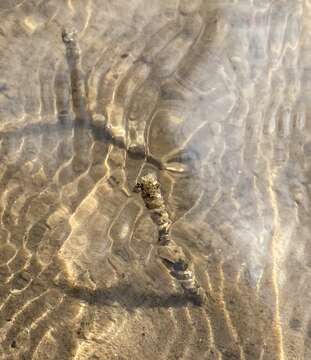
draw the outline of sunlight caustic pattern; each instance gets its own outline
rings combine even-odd
[[[0,82],[0,356],[4,359],[139,359],[276,360],[307,359],[311,358],[310,248],[310,228],[309,179],[311,166],[310,97],[310,23],[311,7],[308,0],[285,1],[255,0],[156,0],[110,1],[90,0],[4,1],[0,5],[0,64],[2,76]],[[172,224],[171,236],[191,260],[196,278],[206,292],[207,302],[201,307],[189,302],[156,255],[157,231],[140,197],[132,191],[138,179],[150,172],[157,174]]]

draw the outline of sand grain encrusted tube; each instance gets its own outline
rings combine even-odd
[[[183,249],[172,240],[170,236],[170,229],[172,222],[169,216],[161,191],[159,182],[154,174],[147,174],[146,176],[142,177],[136,185],[135,190],[140,192],[147,208],[149,209],[152,219],[157,226],[159,234],[158,239],[158,255],[171,274],[180,284],[187,295],[191,297],[194,302],[201,305],[206,299],[205,292],[196,280],[191,261],[185,256]]]
[[[73,30],[64,29],[62,33],[62,39],[65,45],[66,49],[66,54],[67,62],[69,67],[71,82],[72,99],[73,103],[73,109],[76,115],[77,120],[85,120],[88,118],[87,111],[87,106],[85,84],[84,74],[82,69],[81,58],[81,50],[78,41],[77,36],[77,32]]]

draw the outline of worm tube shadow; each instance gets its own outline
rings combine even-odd
[[[161,294],[153,292],[136,289],[134,285],[127,283],[120,283],[119,285],[112,287],[92,290],[92,289],[85,287],[76,287],[63,282],[56,285],[58,289],[65,293],[68,296],[78,299],[91,305],[104,306],[109,306],[120,305],[130,311],[137,308],[159,308],[157,307],[168,308],[173,307],[175,308],[187,306],[191,303],[191,298],[184,294],[180,294],[176,293],[172,294]]]

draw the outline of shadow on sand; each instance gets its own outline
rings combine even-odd
[[[113,306],[118,305],[124,307],[130,311],[139,308],[178,308],[187,306],[193,303],[192,299],[183,293],[164,294],[136,289],[134,285],[126,283],[120,284],[113,287],[93,290],[86,287],[75,287],[63,282],[56,285],[59,290],[66,294],[66,295],[84,302],[90,305],[103,306]]]

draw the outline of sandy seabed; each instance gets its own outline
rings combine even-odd
[[[23,0],[0,0],[0,355],[0,359],[43,360],[91,359],[108,360],[306,360],[311,359],[311,287],[310,206],[311,132],[309,116],[311,92],[311,8],[309,0],[153,0]],[[206,293],[207,302],[200,307],[192,303],[156,255],[157,230],[141,198],[133,189],[138,179],[149,171],[157,174],[172,222],[171,236],[193,262],[195,276]]]

